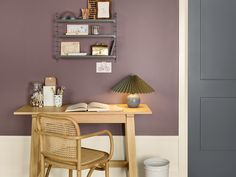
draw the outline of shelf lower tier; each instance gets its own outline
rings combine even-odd
[[[56,56],[56,59],[116,59],[117,56],[99,56],[88,55],[84,56]]]

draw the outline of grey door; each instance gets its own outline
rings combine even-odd
[[[189,177],[236,177],[236,0],[189,0],[189,131]]]

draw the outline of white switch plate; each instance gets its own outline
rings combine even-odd
[[[96,73],[112,73],[112,62],[96,62]]]

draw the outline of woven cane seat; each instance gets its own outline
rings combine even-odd
[[[90,168],[90,166],[94,166],[95,165],[97,167],[102,166],[100,165],[101,163],[103,167],[104,166],[102,163],[107,161],[109,154],[105,152],[97,150],[86,148],[81,148],[81,168],[84,169]],[[49,163],[50,164],[54,164],[52,165],[56,167],[60,167],[63,165],[59,165],[57,162],[58,160],[53,157],[51,157],[48,153],[47,155],[47,159],[46,157],[45,162]],[[71,169],[77,169],[76,162],[64,161],[63,164],[69,166],[70,166]],[[57,157],[60,158],[60,157],[61,156]]]

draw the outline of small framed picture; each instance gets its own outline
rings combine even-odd
[[[74,24],[67,24],[67,30],[66,35],[88,35],[89,33],[89,25],[87,24],[76,25]]]
[[[101,55],[106,56],[108,56],[109,52],[108,51],[108,46],[103,44],[96,44],[91,46],[92,51],[92,55],[97,56]]]
[[[96,18],[99,19],[110,19],[111,17],[111,0],[97,0],[96,13]]]

